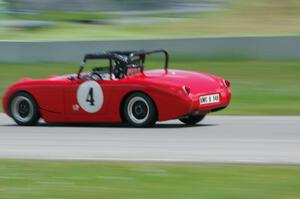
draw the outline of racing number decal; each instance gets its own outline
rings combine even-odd
[[[86,81],[80,85],[77,91],[77,100],[79,104],[82,109],[89,113],[93,113],[98,112],[101,108],[103,104],[104,99],[103,92],[101,87],[97,82],[93,81]]]
[[[94,100],[95,102],[94,97],[93,90],[95,89],[91,88],[90,89],[88,93],[88,95],[86,101],[89,102],[91,106],[94,106]]]

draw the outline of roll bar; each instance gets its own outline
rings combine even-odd
[[[158,49],[160,50],[147,51],[133,52],[132,51],[131,56],[138,56],[149,55],[157,53],[163,53],[165,56],[165,64],[164,68],[165,70],[168,69],[169,57],[169,55],[167,51],[163,49]]]
[[[112,72],[112,62],[113,60],[118,62],[119,64],[115,67],[128,67],[131,63],[132,65],[133,61],[132,58],[138,56],[139,58],[142,62],[144,64],[146,57],[146,55],[150,55],[156,53],[163,53],[165,56],[165,62],[164,69],[167,70],[168,68],[169,59],[169,55],[167,51],[163,49],[158,49],[160,50],[147,51],[143,50],[133,51],[110,51],[97,54],[86,54],[80,65],[79,71],[78,72],[77,77],[80,78],[80,75],[87,61],[87,60],[100,59],[108,59],[110,62],[109,71],[110,69],[110,76]],[[144,66],[143,65],[142,70],[143,71],[144,70]]]

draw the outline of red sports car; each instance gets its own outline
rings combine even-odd
[[[184,123],[189,125],[193,125],[201,121],[207,113],[220,110],[228,106],[231,98],[230,83],[229,81],[211,74],[179,70],[168,70],[168,64],[169,56],[165,50],[157,50],[153,51],[113,51],[96,54],[87,54],[84,58],[77,75],[51,76],[47,79],[34,80],[29,78],[22,79],[8,88],[3,98],[3,106],[6,113],[15,120],[18,125],[35,125],[41,117],[46,123],[115,123],[126,122],[135,127],[145,127],[154,125],[156,121],[163,121],[173,119],[178,119]],[[155,53],[164,53],[165,57],[165,68],[162,70],[152,70],[144,71],[144,65],[146,56]],[[96,67],[90,72],[82,72],[87,61],[93,59],[108,59],[109,67]]]

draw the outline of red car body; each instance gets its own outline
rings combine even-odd
[[[156,107],[158,116],[157,120],[162,121],[180,118],[192,114],[200,114],[204,115],[212,111],[221,110],[229,105],[231,98],[231,92],[229,88],[230,83],[222,78],[209,74],[189,71],[164,69],[166,70],[156,70],[144,71],[119,79],[97,80],[93,80],[77,78],[69,78],[71,75],[59,76],[51,76],[47,79],[35,80],[29,78],[25,78],[10,86],[6,91],[3,98],[3,107],[5,112],[10,115],[9,107],[10,99],[14,94],[22,91],[31,95],[37,103],[41,118],[50,123],[118,123],[123,121],[121,111],[124,100],[129,95],[134,92],[139,92],[144,93],[152,99]],[[79,105],[77,94],[80,85],[88,81],[94,81],[102,88],[103,94],[103,103],[99,111],[92,113],[86,111]],[[218,102],[203,104],[200,103],[200,96],[210,95],[212,94],[218,94],[220,98]]]
[[[45,80],[34,80],[26,78],[14,84],[7,89],[3,98],[3,106],[6,113],[9,114],[8,107],[10,97],[16,92],[24,91],[32,95],[37,102],[42,118],[47,122],[82,122],[86,123],[103,122],[122,122],[120,111],[122,103],[125,98],[129,93],[139,91],[147,94],[153,99],[158,111],[158,120],[162,121],[179,118],[194,112],[200,112],[205,114],[209,112],[224,108],[230,103],[231,95],[231,91],[226,85],[224,79],[208,74],[195,72],[175,70],[153,70],[137,74],[118,80],[100,80],[96,82],[103,88],[104,102],[100,111],[95,113],[89,113],[80,108],[76,110],[72,107],[78,104],[76,96],[76,92],[79,86],[83,82],[92,80],[69,80],[67,76],[57,77],[51,77]],[[204,95],[215,94],[220,94],[220,102],[202,105],[199,102],[199,97]],[[190,87],[190,92],[188,96],[183,90],[183,86]]]

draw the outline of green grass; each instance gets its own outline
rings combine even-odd
[[[300,115],[300,61],[218,61],[214,62],[210,61],[202,61],[195,58],[180,57],[172,56],[171,68],[208,72],[230,80],[233,96],[231,105],[226,109],[216,114],[233,115]],[[42,64],[22,64],[2,63],[0,66],[0,94],[2,95],[4,90],[7,86],[23,77],[40,78],[45,78],[49,75],[56,75],[76,73],[79,64],[40,63]],[[163,64],[156,59],[152,59],[147,65],[147,69],[152,69],[148,66],[158,66],[156,68]]]
[[[98,19],[114,19],[123,18],[124,16],[102,13],[67,12],[63,13],[56,11],[41,13],[37,15],[24,15],[2,16],[1,19],[33,19],[42,20],[59,21],[60,23],[52,26],[39,28],[29,29],[12,28],[8,29],[0,29],[0,39],[11,40],[90,40],[121,39],[133,39],[166,38],[189,37],[216,36],[222,36],[263,35],[300,35],[300,2],[295,0],[284,1],[280,0],[233,0],[226,3],[221,11],[209,13],[165,13],[159,14],[141,15],[141,17],[149,16],[150,17],[180,19],[166,23],[157,21],[150,24],[129,24],[93,25],[74,23],[69,22],[74,21]]]
[[[300,166],[294,166],[246,165],[234,165],[226,164],[222,165],[208,164],[185,164],[157,163],[136,163],[84,161],[86,162],[72,161],[48,161],[0,160],[0,198],[25,199],[56,198],[65,199],[69,198],[76,199],[105,198],[114,199],[118,198],[127,199],[151,199],[155,198],[174,199],[197,199],[201,198],[210,199],[215,199],[219,198],[226,199],[295,199],[300,197]]]
[[[38,14],[24,15],[17,15],[11,16],[12,18],[10,19],[34,20],[53,21],[63,21],[61,22],[68,21],[82,21],[87,20],[85,21],[94,20],[100,20],[111,19],[112,17],[111,15],[99,12],[100,13],[94,12],[78,12],[72,11],[74,12],[58,11],[46,11],[48,12],[43,12]]]

